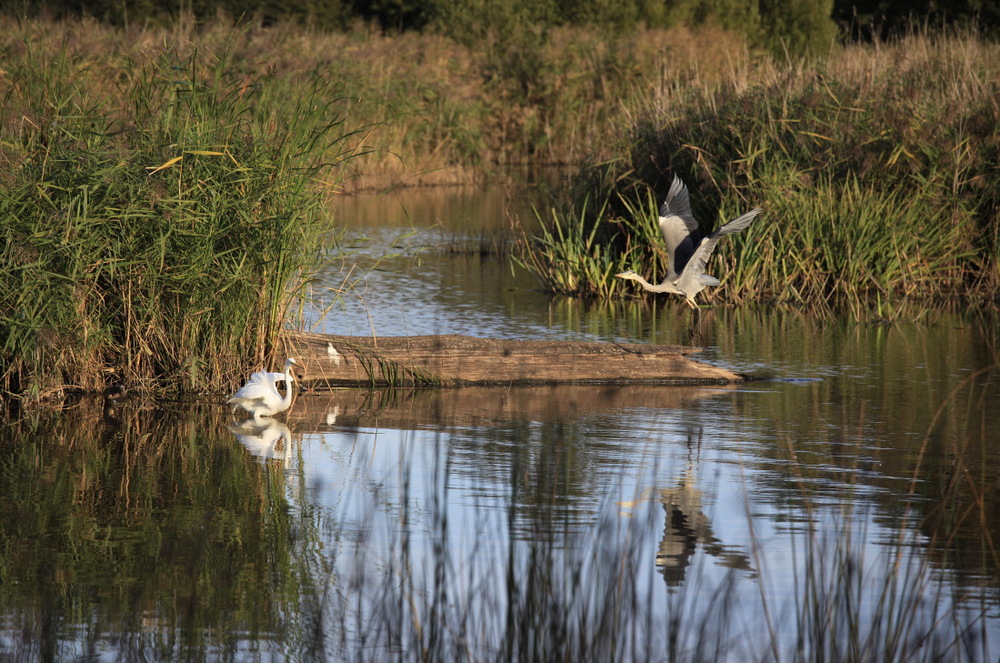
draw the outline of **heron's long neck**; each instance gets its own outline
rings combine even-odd
[[[656,292],[657,288],[653,285],[644,279],[644,277],[637,275],[636,279],[640,284],[644,290],[649,291]]]
[[[644,290],[657,293],[668,292],[675,292],[675,289],[666,281],[663,283],[656,285],[651,284],[640,275],[636,275],[636,279],[640,284]]]

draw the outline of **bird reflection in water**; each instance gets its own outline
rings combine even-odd
[[[284,468],[288,466],[292,450],[292,438],[289,428],[283,423],[269,416],[288,410],[295,400],[295,384],[305,379],[304,367],[294,358],[287,358],[282,372],[254,372],[250,378],[227,402],[236,409],[241,408],[251,414],[250,418],[228,427],[242,445],[254,456],[263,462],[274,460],[283,461]],[[278,389],[284,384],[284,396]]]
[[[115,428],[120,427],[121,423],[119,413],[120,406],[125,397],[125,393],[123,387],[117,384],[109,385],[102,393],[103,403],[103,418],[105,423]]]
[[[681,587],[696,550],[700,544],[706,554],[719,559],[721,566],[736,570],[751,571],[750,557],[736,547],[726,545],[715,536],[710,518],[706,515],[702,504],[703,494],[697,485],[697,467],[701,444],[702,430],[699,426],[697,433],[689,428],[687,439],[688,461],[676,487],[659,489],[659,499],[665,511],[664,533],[659,545],[656,557],[656,564],[669,587]]]
[[[227,427],[236,436],[238,440],[251,454],[262,462],[270,460],[281,460],[286,468],[290,460],[292,441],[291,432],[285,424],[271,417],[261,416],[257,418],[249,418],[237,424],[231,424]]]

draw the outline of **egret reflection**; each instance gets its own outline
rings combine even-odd
[[[292,440],[290,429],[283,423],[270,417],[262,416],[255,419],[249,418],[237,424],[232,424],[227,427],[235,435],[240,443],[255,457],[263,462],[269,460],[282,460],[287,467],[291,452]]]

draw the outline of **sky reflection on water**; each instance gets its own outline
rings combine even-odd
[[[471,510],[459,522],[476,523],[492,508],[520,513],[510,534],[530,547],[533,538],[554,532],[594,538],[596,525],[617,517],[643,526],[627,535],[643,540],[641,569],[658,568],[669,592],[649,588],[645,599],[660,619],[670,616],[672,592],[693,572],[697,588],[726,593],[743,635],[779,632],[783,647],[801,631],[783,632],[790,619],[803,629],[805,597],[853,592],[843,570],[862,563],[865,581],[856,589],[860,621],[873,626],[872,645],[881,637],[879,592],[907,607],[912,588],[928,602],[896,616],[930,624],[952,607],[947,595],[933,592],[969,571],[935,563],[925,567],[925,549],[940,547],[941,532],[929,527],[941,509],[952,509],[938,488],[947,477],[926,468],[982,464],[983,488],[998,477],[997,463],[987,456],[985,433],[1000,423],[1000,399],[995,381],[970,381],[964,391],[957,386],[996,352],[996,332],[990,323],[943,314],[927,316],[919,323],[874,324],[749,306],[739,310],[708,309],[703,316],[700,358],[741,372],[779,379],[701,398],[676,409],[639,405],[596,417],[585,415],[557,425],[536,422],[521,425],[499,455],[486,451],[503,433],[494,428],[438,430],[432,446],[447,459],[449,519],[456,510]],[[323,331],[342,333],[364,328],[385,335],[452,333],[515,338],[549,338],[689,344],[687,310],[671,300],[638,300],[611,308],[536,293],[529,276],[493,259],[437,252],[406,252],[386,259],[378,251],[379,269],[367,273],[366,309],[361,314],[346,295]],[[765,640],[722,659],[769,658]],[[550,494],[511,492],[510,482],[524,475],[528,486],[549,486]],[[674,523],[693,523],[682,543],[664,536]],[[694,624],[714,607],[687,605],[684,614]],[[961,591],[996,605],[996,592],[967,587]],[[998,625],[992,620],[979,623],[995,651]],[[419,205],[408,209],[407,224],[420,227]],[[546,456],[554,444],[561,459],[574,458],[570,468]],[[405,457],[410,476],[422,464],[419,454]],[[802,577],[814,564],[823,570],[818,579]],[[656,564],[657,550],[679,568]],[[893,569],[908,569],[917,576],[896,577]],[[441,473],[441,467],[427,465],[422,472]],[[831,610],[849,609],[832,598]],[[959,535],[970,543],[976,532]],[[393,233],[403,224],[387,222]]]
[[[787,656],[794,651],[806,582],[818,583],[809,590],[836,598],[846,563],[864,575],[853,607],[862,623],[881,624],[874,617],[891,595],[902,606],[955,579],[948,567],[921,567],[927,539],[918,529],[920,499],[884,486],[880,462],[863,459],[864,452],[838,459],[782,446],[794,443],[773,438],[751,417],[732,418],[732,399],[748,397],[742,390],[706,392],[679,407],[619,409],[551,421],[512,420],[487,426],[440,425],[397,428],[393,420],[379,427],[334,424],[332,430],[303,434],[294,473],[322,477],[322,490],[310,491],[310,500],[357,535],[330,557],[334,566],[346,559],[341,578],[360,564],[369,569],[392,569],[400,553],[398,523],[406,522],[408,559],[424,596],[432,592],[435,565],[443,560],[456,577],[448,600],[459,609],[502,621],[510,591],[502,571],[512,564],[530,576],[526,566],[538,544],[581,573],[604,561],[622,561],[624,546],[635,574],[634,596],[652,625],[664,626],[674,614],[691,624],[714,625],[683,632],[683,646],[693,652],[708,642],[723,661],[767,657],[770,636]],[[336,623],[378,620],[387,588],[379,582],[353,588],[366,598],[335,606]],[[667,654],[666,631],[631,625],[643,653]],[[756,385],[756,394],[809,390],[810,386],[773,382]],[[949,598],[926,602],[928,625],[951,607]],[[600,574],[584,577],[579,593],[604,592]],[[347,647],[362,634],[337,631],[338,647]],[[657,387],[666,402],[677,402],[677,388]],[[896,568],[911,568],[912,576],[894,583]],[[502,641],[478,642],[489,651],[502,650]],[[384,534],[375,547],[365,532]],[[555,567],[547,572],[566,581]],[[995,623],[986,629],[995,638]]]

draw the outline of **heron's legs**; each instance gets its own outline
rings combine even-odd
[[[685,300],[692,309],[692,323],[689,329],[689,336],[693,344],[698,339],[700,339],[696,342],[701,343],[702,334],[701,327],[701,309],[693,299],[689,297],[685,297]]]
[[[701,318],[701,310],[698,304],[690,297],[686,297],[685,300],[692,309],[694,317],[695,317],[696,323],[700,324]]]

